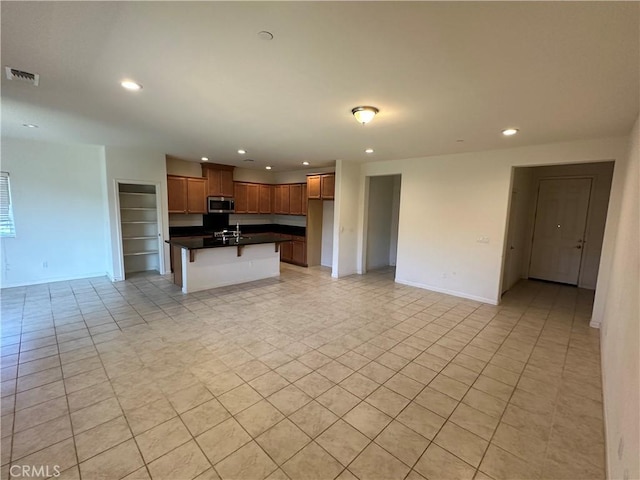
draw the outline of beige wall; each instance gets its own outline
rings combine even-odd
[[[511,167],[537,166],[608,161],[623,158],[626,147],[627,138],[609,138],[489,151],[369,163],[363,164],[359,170],[360,186],[340,188],[339,193],[358,203],[358,233],[362,236],[364,221],[365,176],[402,174],[396,279],[398,282],[495,304],[499,302],[511,180]],[[357,256],[360,272],[363,262],[362,237],[353,246],[349,241],[339,243],[340,261]],[[478,243],[478,237],[488,237],[488,243]]]
[[[109,260],[105,256],[109,236],[104,173],[104,147],[88,145],[70,145],[26,140],[3,137],[1,144],[2,170],[9,172],[16,236],[1,239],[0,283],[2,287],[9,287],[106,275]]]
[[[358,258],[362,251],[362,231],[363,204],[361,196],[360,179],[360,164],[348,161],[338,160],[336,164],[336,175],[334,213],[334,227],[332,277],[341,277],[363,271],[358,264]]]
[[[188,176],[197,177],[202,177],[202,170],[200,162],[187,161],[172,157],[168,157],[166,160],[166,170],[168,175]]]
[[[264,183],[269,184],[276,183],[274,179],[274,173],[265,169],[253,169],[236,167],[233,173],[233,177],[234,181],[256,183]]]
[[[606,444],[607,448],[607,479],[640,479],[640,370],[639,366],[640,352],[639,346],[640,298],[640,118],[635,125],[630,138],[628,153],[624,160],[616,164],[612,190],[622,194],[611,202],[607,222],[594,311],[594,322],[601,321],[601,347]]]
[[[278,184],[285,183],[305,183],[307,175],[318,173],[326,173],[335,171],[335,167],[323,167],[319,168],[311,168],[292,171],[284,172],[274,172],[274,183]]]
[[[110,227],[110,252],[112,261],[108,269],[108,275],[114,280],[123,280],[124,270],[119,232],[117,205],[117,182],[146,183],[156,184],[159,201],[161,208],[158,214],[158,223],[162,236],[162,240],[169,239],[168,230],[169,225],[167,207],[167,176],[165,154],[159,151],[155,152],[151,150],[122,147],[112,147],[106,146],[105,151],[107,201],[108,206]],[[164,274],[169,268],[169,246],[163,243],[164,247],[164,254],[161,260],[160,273]]]

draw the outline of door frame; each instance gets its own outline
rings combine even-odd
[[[117,273],[114,268],[114,281],[119,281],[126,280],[124,263],[121,218],[120,211],[120,207],[119,184],[154,185],[156,193],[156,206],[158,238],[158,270],[161,275],[165,273],[165,266],[163,232],[164,224],[163,226],[161,182],[153,182],[136,180],[114,179],[113,188],[114,186],[115,214],[115,226],[117,238],[116,247],[118,258],[118,266]]]
[[[517,281],[510,285],[505,290],[505,284],[508,283],[510,270],[513,262],[513,255],[511,252],[511,246],[513,243],[513,228],[511,214],[518,200],[519,191],[512,187],[507,216],[507,224],[505,238],[504,256],[503,267],[501,273],[501,280],[500,284],[501,296],[514,286]],[[520,266],[520,276],[522,276],[522,266]]]
[[[400,182],[400,197],[398,201],[397,213],[398,217],[397,221],[398,227],[396,234],[396,268],[397,266],[397,256],[400,233],[400,228],[402,200],[402,173],[386,173],[377,175],[367,175],[364,177],[362,233],[360,247],[360,267],[357,272],[359,274],[366,274],[368,270],[367,260],[368,244],[369,208],[370,210],[371,179],[374,177],[398,177]]]
[[[564,180],[587,179],[591,180],[591,186],[589,195],[585,225],[583,236],[582,250],[576,287],[582,288],[582,277],[584,269],[584,264],[590,244],[587,240],[590,234],[592,210],[593,206],[592,197],[595,188],[597,177],[596,175],[557,175],[555,176],[546,176],[538,178],[536,182],[534,202],[534,214],[532,218],[531,231],[531,235],[529,243],[529,256],[527,266],[527,279],[529,277],[535,232],[535,226],[538,213],[538,204],[541,181],[548,180]]]

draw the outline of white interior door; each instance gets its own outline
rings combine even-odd
[[[591,187],[591,179],[548,179],[540,181],[537,204],[529,277],[570,284],[577,286],[584,243],[584,239]]]

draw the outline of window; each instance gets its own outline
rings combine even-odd
[[[9,172],[0,172],[0,237],[15,237],[15,230],[11,197],[9,176]]]

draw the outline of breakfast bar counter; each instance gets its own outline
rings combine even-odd
[[[268,233],[228,238],[206,237],[173,238],[167,241],[172,251],[174,278],[174,283],[182,288],[183,294],[224,286],[232,285],[267,278],[280,276],[280,262],[279,245],[290,240],[290,236]]]

